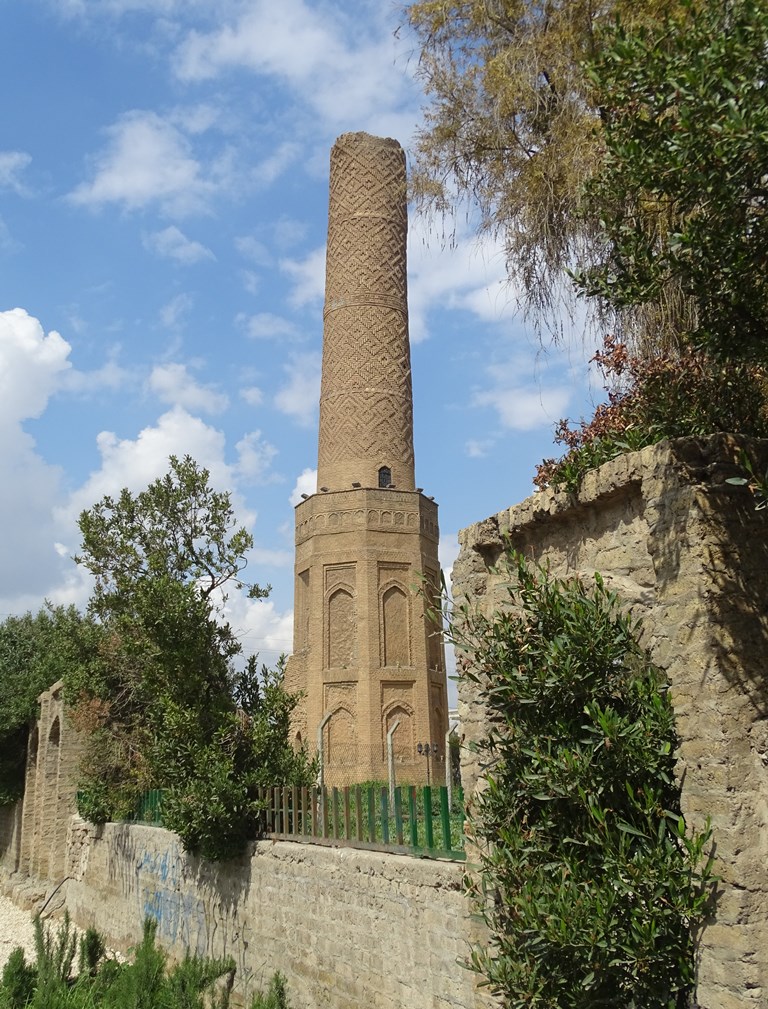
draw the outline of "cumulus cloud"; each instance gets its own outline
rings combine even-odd
[[[319,401],[321,369],[321,355],[317,353],[310,353],[302,355],[294,354],[284,368],[288,378],[287,382],[279,389],[274,398],[274,405],[282,412],[290,416],[302,426],[311,427],[315,422],[317,406]]]
[[[103,431],[95,438],[101,464],[72,495],[60,510],[62,520],[73,523],[82,510],[90,507],[106,494],[116,494],[125,487],[134,492],[141,491],[150,483],[167,472],[169,455],[182,457],[188,454],[211,473],[211,485],[218,488],[232,488],[236,482],[231,468],[225,461],[225,435],[178,405],[162,415],[154,425],[143,428],[134,440],[118,438],[113,432]],[[239,521],[248,526],[252,524],[254,516],[240,507]]]
[[[29,418],[40,417],[51,395],[61,385],[62,377],[71,367],[69,360],[70,346],[55,330],[45,335],[41,323],[21,308],[0,312],[0,424],[3,428]]]
[[[170,226],[162,230],[144,235],[144,247],[164,258],[171,259],[186,265],[192,264],[205,260],[212,260],[216,258],[211,250],[199,242],[189,239],[177,226]]]
[[[0,312],[0,485],[7,491],[0,495],[0,569],[3,573],[3,586],[0,592],[0,611],[11,612],[39,606],[51,583],[51,575],[67,564],[56,551],[56,543],[61,539],[52,513],[52,503],[60,492],[61,473],[58,468],[48,465],[38,452],[34,440],[23,428],[23,421],[43,415],[51,398],[61,387],[70,369],[68,343],[56,332],[45,333],[39,321],[22,309]]]
[[[168,363],[154,367],[148,379],[148,388],[163,402],[189,410],[215,414],[223,412],[229,405],[228,397],[211,386],[198,383],[189,372],[186,365],[175,363]]]
[[[70,195],[70,200],[76,204],[97,207],[110,203],[118,203],[131,210],[157,204],[166,211],[181,215],[203,210],[217,187],[193,152],[189,139],[175,124],[152,111],[134,110],[126,113],[105,131],[107,139],[106,148],[93,159],[93,172],[90,181],[81,183]]]
[[[317,470],[313,468],[305,468],[298,477],[289,499],[290,503],[294,507],[300,503],[303,494],[311,496],[317,492]]]

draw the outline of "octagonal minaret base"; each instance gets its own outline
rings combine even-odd
[[[437,744],[439,756],[429,764],[433,782],[445,782],[445,738],[448,722],[443,636],[431,613],[439,601],[437,505],[415,488],[410,357],[407,320],[405,158],[398,142],[357,133],[341,136],[332,151],[318,465],[318,492],[296,507],[294,651],[286,671],[286,686],[304,693],[295,718],[296,741],[314,747],[321,726],[326,783],[341,784],[387,779],[387,733],[398,722],[392,737],[398,779],[403,783],[427,780],[427,759],[417,753],[417,743]]]

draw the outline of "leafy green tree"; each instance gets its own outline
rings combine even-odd
[[[487,618],[463,608],[452,626],[466,676],[477,682],[490,714],[487,735],[478,745],[487,784],[475,798],[469,820],[479,852],[479,869],[471,888],[492,935],[490,943],[474,950],[471,962],[509,1009],[588,1009],[606,1004],[619,1009],[685,1009],[694,988],[695,933],[708,909],[712,866],[703,856],[709,834],[686,833],[674,771],[676,740],[674,714],[665,677],[638,643],[639,629],[597,574],[591,587],[575,579],[559,580],[510,552],[500,570],[509,574],[508,606]]]
[[[90,729],[89,755],[81,791],[81,812],[96,822],[127,815],[135,808],[140,793],[150,788],[165,788],[164,819],[190,849],[210,858],[229,857],[254,835],[259,811],[256,786],[307,780],[312,771],[302,753],[294,754],[288,743],[289,716],[298,699],[282,691],[282,674],[263,669],[259,679],[255,659],[238,675],[233,662],[242,647],[220,611],[225,587],[244,588],[245,555],[252,545],[251,535],[236,525],[230,495],[211,489],[208,472],[189,458],[171,457],[169,473],[135,496],[125,489],[118,498],[107,497],[79,517],[83,548],[77,560],[96,576],[89,608],[105,629],[104,662],[95,668],[71,671],[65,683],[77,723]],[[251,584],[249,596],[262,599],[270,591]]]
[[[411,183],[419,204],[446,211],[465,198],[479,211],[481,228],[501,237],[506,248],[508,275],[523,302],[534,315],[556,321],[571,286],[566,271],[592,264],[596,243],[599,250],[602,233],[600,208],[585,210],[582,200],[584,185],[600,171],[604,154],[602,106],[583,64],[598,55],[598,29],[619,17],[629,25],[655,22],[660,15],[680,7],[678,0],[648,0],[640,4],[625,0],[543,0],[416,0],[405,7],[405,16],[419,47],[418,73],[430,102],[416,144]]]
[[[601,216],[597,263],[577,275],[582,292],[619,311],[657,304],[676,296],[688,303],[687,328],[694,343],[727,358],[765,357],[768,352],[768,26],[768,7],[758,0],[704,0],[649,28],[620,24],[600,33],[596,54],[586,69],[595,100],[602,110],[604,152],[600,168],[587,185],[586,216]]]
[[[37,696],[74,668],[83,668],[90,665],[98,651],[100,628],[94,621],[83,617],[74,607],[54,607],[49,605],[36,614],[8,617],[0,626],[0,805],[14,801],[23,795],[26,751],[29,728],[37,714]]]

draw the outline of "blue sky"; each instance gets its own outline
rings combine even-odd
[[[0,79],[5,99],[0,110],[0,549],[0,616],[37,609],[44,599],[84,606],[90,585],[71,558],[78,547],[77,515],[105,494],[142,487],[165,471],[169,454],[189,454],[210,469],[215,487],[231,490],[240,516],[256,538],[248,575],[274,587],[268,602],[229,599],[229,616],[247,647],[269,661],[292,646],[293,505],[301,492],[314,490],[329,150],[339,133],[361,130],[398,139],[407,150],[420,118],[417,58],[394,5],[363,0],[1,0]],[[457,530],[529,495],[536,462],[553,453],[552,430],[559,417],[588,413],[587,356],[577,332],[564,349],[544,348],[515,312],[499,243],[477,238],[462,213],[446,245],[443,224],[410,216],[409,268],[417,482],[439,502],[443,564],[453,563]]]

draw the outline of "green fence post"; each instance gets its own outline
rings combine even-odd
[[[403,845],[404,841],[404,831],[402,805],[402,797],[401,786],[396,786],[394,794],[395,822],[397,845]]]
[[[434,848],[433,826],[432,815],[432,787],[428,785],[423,787],[422,797],[424,813],[425,847],[430,850]]]
[[[440,786],[440,815],[442,835],[442,847],[446,850],[451,850],[451,832],[450,815],[448,795],[448,790],[446,786]]]
[[[388,789],[382,786],[380,793],[380,804],[382,827],[382,839],[384,844],[389,844],[389,801]]]
[[[409,786],[408,790],[410,845],[415,848],[418,847],[417,799],[416,790],[416,786]]]
[[[372,843],[376,841],[375,801],[373,789],[369,786],[367,790],[367,807],[368,821],[369,841]]]
[[[362,794],[360,785],[359,784],[355,786],[355,807],[356,829],[356,837],[359,842],[362,842],[364,838],[364,833],[362,809]]]

